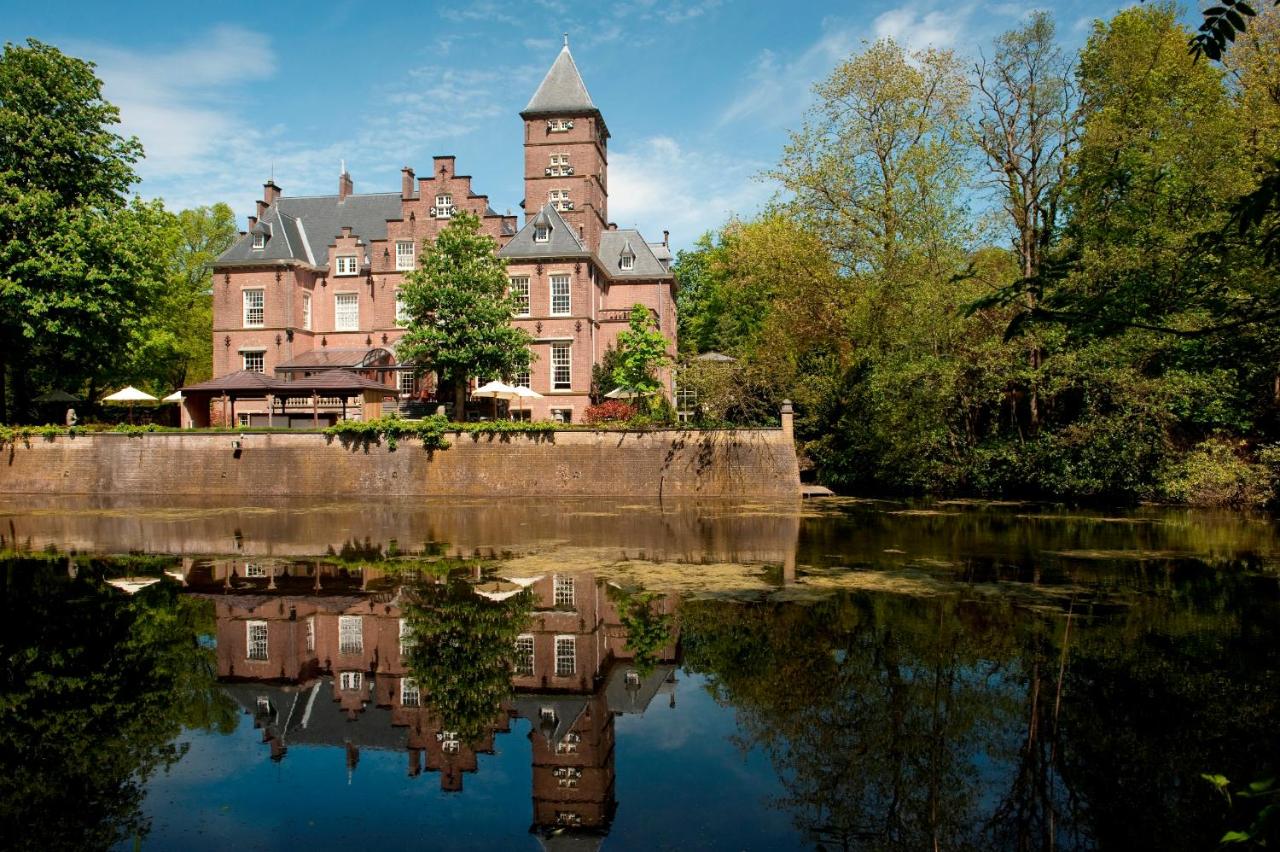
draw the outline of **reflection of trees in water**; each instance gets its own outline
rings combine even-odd
[[[663,650],[672,643],[674,635],[674,619],[670,613],[662,611],[661,604],[666,597],[658,593],[623,589],[609,584],[606,588],[609,597],[616,607],[625,638],[625,648],[632,654],[634,666],[642,676],[648,676],[660,658]]]
[[[1198,774],[1216,766],[1238,777],[1259,777],[1274,765],[1280,718],[1280,622],[1273,580],[1265,596],[1249,595],[1249,579],[1216,577],[1211,599],[1198,598],[1184,586],[1161,591],[1114,615],[1075,611],[1069,623],[1064,613],[1033,613],[1006,604],[868,594],[841,596],[813,606],[688,602],[682,608],[682,640],[689,668],[707,674],[713,696],[737,709],[743,748],[757,747],[770,757],[784,790],[777,800],[811,841],[827,848],[892,849],[1211,848],[1223,831],[1222,806]]]
[[[4,558],[4,589],[0,596],[0,657],[3,661],[3,693],[0,704],[0,835],[17,849],[104,848],[129,837],[145,835],[149,825],[140,808],[149,776],[179,760],[186,750],[173,742],[184,727],[232,731],[238,719],[233,705],[216,683],[213,650],[200,644],[197,637],[214,633],[211,603],[178,596],[170,583],[155,584],[130,598],[100,582],[101,565],[82,565],[73,579],[63,561]]]
[[[499,602],[478,595],[463,577],[456,575],[440,583],[424,582],[405,587],[405,615],[412,640],[407,667],[419,686],[424,704],[433,708],[445,730],[456,731],[461,742],[472,743],[478,741],[495,721],[503,703],[512,693],[511,674],[513,669],[516,638],[527,625],[532,608],[532,595],[526,590]]]

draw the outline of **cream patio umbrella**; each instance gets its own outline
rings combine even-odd
[[[543,395],[534,391],[526,386],[521,385],[514,388],[514,390],[520,400],[520,411],[523,412],[524,408],[524,400],[529,399],[542,398]]]
[[[645,394],[630,388],[620,386],[605,394],[605,397],[611,399],[629,399],[638,398],[644,396]]]
[[[510,401],[519,397],[516,388],[497,380],[486,383],[470,393],[472,397],[489,398],[494,399],[494,415],[496,420],[497,410],[497,400],[501,399]]]
[[[133,423],[133,406],[139,402],[158,402],[157,398],[131,386],[127,387],[103,398],[103,402],[108,403],[125,404],[129,405],[129,413],[130,423]]]

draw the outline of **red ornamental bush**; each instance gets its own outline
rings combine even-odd
[[[625,421],[634,417],[637,412],[636,408],[629,403],[621,400],[607,400],[599,404],[590,406],[584,411],[584,422],[588,424],[595,424],[616,421]]]

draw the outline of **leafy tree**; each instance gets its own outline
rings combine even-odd
[[[531,358],[529,333],[510,324],[516,305],[509,293],[505,262],[495,255],[497,245],[492,238],[481,233],[479,218],[469,213],[457,213],[423,257],[419,268],[407,274],[400,292],[407,317],[406,332],[396,346],[400,360],[430,366],[454,389],[455,417],[463,417],[468,382],[472,377],[512,375],[528,368]]]
[[[141,155],[141,144],[111,130],[119,121],[118,109],[104,100],[91,63],[66,56],[49,45],[30,39],[25,46],[6,43],[0,65],[0,421],[24,415],[36,383],[59,383],[76,389],[85,381],[92,393],[108,368],[128,350],[147,306],[161,289],[165,278],[164,218],[159,204],[127,203],[126,192],[137,177],[132,167]]]
[[[212,367],[212,280],[211,263],[238,237],[234,213],[228,205],[219,203],[211,206],[184,210],[170,217],[165,235],[168,270],[163,290],[148,308],[133,358],[128,362],[126,378],[133,384],[148,387],[162,395],[178,387],[208,378]]]
[[[7,769],[0,779],[0,831],[12,849],[108,848],[127,839],[145,837],[150,823],[142,811],[146,781],[182,758],[186,748],[175,740],[185,727],[228,732],[236,728],[236,706],[217,684],[213,649],[198,639],[212,633],[212,603],[178,596],[174,585],[162,582],[128,598],[101,581],[112,566],[79,559],[74,577],[69,576],[67,558],[11,557],[0,561],[0,613],[6,627],[0,631],[0,760]],[[36,814],[57,815],[47,819],[32,819]]]
[[[409,601],[405,611],[413,642],[407,666],[422,690],[425,702],[435,710],[446,730],[457,731],[461,741],[476,743],[496,720],[503,701],[510,696],[516,638],[526,627],[532,605],[532,595],[527,590],[498,603],[480,596],[464,578],[455,575],[439,583],[421,583],[409,590]]]
[[[671,363],[671,344],[657,328],[652,312],[642,304],[636,303],[631,310],[628,330],[619,333],[617,340],[617,364],[613,372],[613,381],[619,386],[637,393],[646,401],[662,391],[663,386],[657,372]]]

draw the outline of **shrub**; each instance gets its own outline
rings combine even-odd
[[[588,424],[595,424],[620,421],[628,421],[636,416],[637,410],[635,406],[623,400],[611,400],[607,399],[601,403],[587,407],[584,412],[584,422]]]
[[[1162,470],[1159,477],[1159,489],[1162,497],[1175,502],[1198,506],[1249,508],[1262,506],[1272,498],[1272,472],[1267,464],[1251,461],[1242,454],[1243,443],[1223,438],[1211,438],[1195,446],[1185,455]]]

